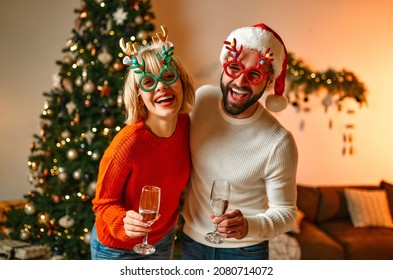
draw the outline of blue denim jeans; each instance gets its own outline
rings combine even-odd
[[[183,252],[182,256],[183,260],[268,260],[269,258],[268,241],[265,241],[256,245],[246,247],[236,248],[216,248],[204,245],[197,242],[192,239],[186,235],[183,235]]]
[[[175,235],[175,227],[168,232],[155,246],[157,251],[153,254],[145,256],[134,252],[133,250],[127,250],[112,248],[104,245],[98,240],[95,225],[92,230],[92,235],[90,244],[91,254],[91,259],[94,260],[168,260],[172,259],[174,245]]]

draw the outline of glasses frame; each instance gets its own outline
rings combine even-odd
[[[244,65],[239,61],[237,60],[227,60],[223,65],[224,73],[225,71],[226,75],[234,79],[240,77],[243,73],[245,77],[247,81],[247,82],[253,85],[257,85],[261,83],[271,72],[272,71],[264,72],[262,70],[260,64],[256,66],[245,69]],[[228,71],[228,66],[233,64],[237,64],[235,65],[239,66],[240,70],[237,74],[233,74]],[[257,71],[260,73],[260,77],[258,80],[254,81],[249,78],[249,73],[252,71]]]
[[[155,90],[159,81],[168,86],[175,83],[178,79],[178,74],[177,70],[174,67],[166,65],[160,70],[158,76],[153,75],[155,74],[143,72],[138,82],[140,89],[146,92],[151,92]],[[170,81],[166,81],[162,78],[162,74],[168,70],[172,70],[175,75],[175,77]],[[153,86],[150,88],[145,88],[142,83],[142,80],[146,77],[151,77],[154,81],[154,86]]]

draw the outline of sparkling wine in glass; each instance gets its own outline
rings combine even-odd
[[[160,203],[160,188],[156,186],[148,185],[143,187],[140,199],[139,206],[139,212],[143,217],[143,222],[148,223],[150,227],[155,221],[159,211]],[[142,243],[135,245],[133,249],[137,253],[144,255],[148,255],[152,254],[157,250],[154,246],[148,243],[148,234],[146,234]]]
[[[213,182],[211,191],[210,200],[210,204],[212,212],[216,216],[221,216],[225,213],[227,209],[229,204],[230,190],[230,184],[228,180],[222,179],[218,179]],[[206,234],[205,237],[206,240],[211,243],[220,244],[224,242],[224,238],[218,234],[217,230],[218,228],[218,224],[215,225],[215,230]]]

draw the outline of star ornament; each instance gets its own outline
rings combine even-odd
[[[127,18],[128,14],[128,12],[124,11],[124,8],[122,7],[120,7],[112,14],[115,22],[116,22],[116,25],[122,25]]]
[[[110,97],[111,94],[113,90],[113,88],[106,84],[102,85],[104,86],[98,86],[97,88],[101,91],[100,93],[100,97]]]

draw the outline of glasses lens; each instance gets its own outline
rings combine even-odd
[[[160,76],[161,78],[160,80],[167,85],[172,84],[177,81],[178,76],[176,70],[172,68],[167,68],[162,71]]]
[[[257,69],[248,69],[246,76],[248,81],[251,83],[256,84],[260,82],[264,79],[265,73],[261,72],[261,70]]]
[[[154,89],[156,86],[156,81],[153,75],[149,73],[146,73],[140,80],[139,82],[140,86],[144,91],[149,91],[147,92],[154,90]]]
[[[227,75],[233,78],[236,78],[240,76],[243,71],[243,66],[238,62],[229,62],[224,65],[224,69]]]

